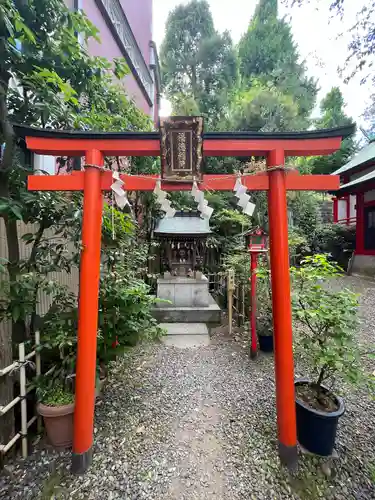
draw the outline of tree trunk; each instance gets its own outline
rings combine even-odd
[[[10,365],[13,361],[12,346],[12,330],[10,322],[6,321],[2,321],[0,324],[0,369]],[[0,418],[0,444],[6,445],[13,436],[14,434],[14,413],[12,409]],[[13,381],[11,376],[8,374],[0,378],[0,406],[4,406],[13,400]]]
[[[0,165],[0,196],[9,200],[9,172],[12,166],[15,144],[15,137],[13,128],[9,120],[6,99],[10,74],[1,70],[0,75],[0,126],[1,142],[5,142],[5,148]],[[16,220],[10,219],[6,213],[3,217],[5,227],[8,252],[7,258],[8,262],[8,267],[9,281],[17,280],[19,261],[19,253],[18,238]],[[10,325],[8,321],[4,321],[0,323],[0,369],[8,366],[13,363],[12,340],[12,336],[17,336],[21,326],[17,323]],[[7,444],[14,434],[14,413],[11,409],[1,418],[0,433],[0,443],[4,445]],[[0,405],[4,406],[10,402],[13,398],[13,381],[11,376],[7,375],[0,378]]]

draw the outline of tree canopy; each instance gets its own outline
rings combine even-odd
[[[171,100],[174,112],[181,110],[188,110],[201,113],[210,121],[216,120],[225,106],[228,89],[234,84],[237,75],[236,62],[236,57],[231,38],[228,32],[220,34],[215,30],[212,16],[207,1],[192,0],[187,4],[178,6],[168,15],[166,35],[161,48],[160,58],[165,95]]]
[[[247,30],[240,40],[238,48],[239,62],[239,67],[242,85],[252,87],[252,81],[256,78],[258,90],[261,82],[264,86],[266,95],[271,96],[270,87],[277,90],[279,101],[278,106],[287,110],[287,115],[295,115],[294,129],[298,129],[307,127],[309,117],[315,103],[317,92],[317,85],[315,81],[307,76],[304,63],[300,60],[297,46],[294,42],[290,27],[284,19],[278,19],[277,0],[260,0]],[[285,106],[286,99],[282,96],[288,96],[293,106]],[[288,119],[283,123],[287,126],[294,126]],[[275,99],[275,92],[273,92],[272,103]]]
[[[322,100],[320,104],[320,109],[321,113],[320,117],[314,120],[315,127],[319,129],[324,128],[332,128],[354,124],[354,120],[345,113],[345,103],[341,92],[338,87],[333,87]],[[354,137],[352,136],[343,140],[341,147],[338,151],[331,155],[327,156],[314,157],[307,160],[308,169],[317,174],[329,174],[336,170],[346,163],[356,148]]]

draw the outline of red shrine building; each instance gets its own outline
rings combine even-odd
[[[340,176],[341,186],[339,190],[335,192],[333,214],[334,222],[343,224],[356,226],[356,247],[352,264],[352,271],[364,274],[375,275],[375,140],[367,145],[345,165],[332,174]]]

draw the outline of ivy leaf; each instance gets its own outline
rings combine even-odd
[[[12,318],[14,322],[17,322],[20,317],[21,313],[21,310],[19,306],[17,305],[15,305],[12,310]]]
[[[17,219],[22,220],[23,218],[20,207],[16,205],[12,204],[13,205],[9,205],[9,207],[10,211],[14,214]]]

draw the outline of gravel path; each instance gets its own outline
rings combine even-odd
[[[36,452],[24,462],[20,461],[9,465],[0,477],[0,499],[31,499],[38,498],[183,500],[298,499],[375,499],[375,402],[358,390],[353,390],[346,396],[347,412],[341,420],[337,443],[338,458],[329,463],[309,456],[301,456],[299,472],[291,476],[279,464],[277,454],[273,368],[273,357],[260,356],[256,362],[250,362],[242,344],[216,337],[210,346],[193,349],[180,349],[158,345],[138,347],[125,357],[119,360],[113,370],[110,383],[96,411],[94,464],[83,478],[69,475],[69,453],[61,454],[46,450]],[[361,312],[364,320],[359,338],[361,343],[373,342],[375,322],[375,284],[355,278],[345,278],[345,285],[363,292]]]

